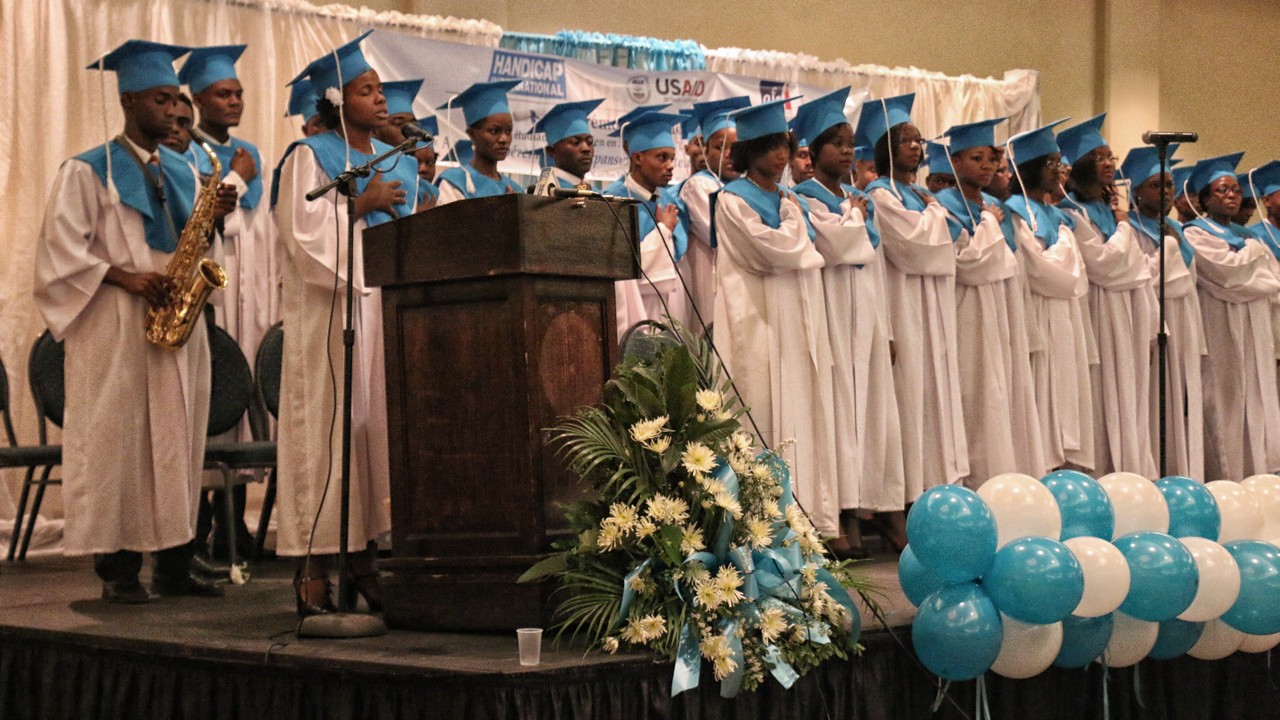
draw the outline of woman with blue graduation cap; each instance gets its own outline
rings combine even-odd
[[[1092,372],[1096,458],[1092,467],[1099,475],[1121,470],[1152,478],[1157,475],[1150,425],[1151,414],[1158,411],[1150,394],[1151,349],[1157,334],[1158,308],[1146,255],[1128,232],[1117,236],[1118,227],[1128,219],[1116,206],[1118,196],[1114,187],[1116,161],[1100,131],[1106,113],[1062,131],[1056,138],[1063,160],[1072,166],[1067,183],[1069,191],[1057,208],[1074,218],[1074,234],[1090,283],[1088,298],[1092,329],[1100,360]]]
[[[334,372],[342,373],[343,357],[343,293],[354,292],[355,352],[353,362],[350,543],[354,584],[374,610],[381,602],[373,561],[373,539],[390,529],[386,404],[380,290],[364,285],[362,239],[363,230],[415,212],[416,163],[400,154],[384,162],[372,176],[357,180],[354,277],[347,279],[347,200],[335,191],[309,203],[304,196],[352,166],[360,165],[392,148],[373,137],[386,122],[386,104],[378,74],[367,62],[359,47],[367,32],[311,63],[296,79],[309,78],[319,98],[318,110],[329,131],[296,142],[287,149],[277,172],[275,214],[284,251],[282,316],[287,331],[283,354],[279,431],[278,526],[277,554],[299,560],[295,583],[298,613],[306,615],[332,610],[327,558],[339,550],[340,502],[322,501],[328,479],[341,476],[341,433],[330,433],[330,419],[343,402],[341,383],[334,384]]]
[[[300,130],[304,138],[326,132],[326,129],[320,121],[316,95],[309,80],[304,79],[294,82],[290,87],[290,95],[287,107],[286,117],[298,116],[304,120]]]
[[[947,212],[932,195],[911,181],[923,158],[925,142],[909,117],[915,94],[865,101],[858,120],[858,143],[874,146],[879,177],[866,187],[875,208],[875,219],[888,262],[885,269],[892,331],[896,349],[894,373],[902,431],[907,503],[913,502],[930,486],[960,482],[969,472],[956,350],[955,281],[955,254],[947,223]]]
[[[827,262],[822,271],[830,340],[832,348],[837,474],[842,536],[830,545],[836,556],[863,557],[858,513],[903,512],[905,491],[897,401],[893,386],[892,362],[882,258],[878,250],[879,238],[869,232],[866,197],[847,184],[854,161],[854,132],[843,112],[851,89],[844,88],[801,105],[791,124],[795,133],[808,142],[815,176],[797,185],[793,191],[808,199],[809,219],[816,232],[816,246]]]
[[[1066,119],[1011,137],[1005,146],[1009,163],[1014,172],[1010,196],[1005,205],[1013,211],[1018,256],[1024,269],[1027,292],[1027,323],[1032,372],[1046,464],[1051,470],[1069,466],[1089,471],[1094,463],[1093,405],[1090,390],[1090,365],[1097,362],[1087,305],[1088,279],[1076,242],[1065,215],[1045,202],[1050,189],[1059,185],[1060,152],[1052,130]]]
[[[742,177],[727,184],[713,199],[713,240],[717,248],[717,289],[715,303],[715,341],[726,368],[732,375],[742,403],[749,408],[763,442],[773,448],[793,437],[792,476],[795,493],[818,531],[829,537],[839,536],[840,497],[837,480],[832,358],[821,270],[825,264],[808,221],[804,201],[780,184],[795,147],[788,129],[784,107],[796,97],[762,104],[735,113],[737,136],[729,158]]]
[[[1263,219],[1247,228],[1253,235],[1263,241],[1276,257],[1280,260],[1280,161],[1274,160],[1243,174],[1245,182],[1252,195],[1261,202]]]
[[[991,477],[1016,471],[1039,478],[1046,470],[1031,370],[1024,300],[1025,294],[1011,211],[1006,215],[995,198],[982,192],[992,182],[1001,162],[995,141],[995,127],[1005,119],[1000,118],[953,126],[945,134],[950,140],[937,162],[947,162],[958,186],[941,190],[936,197],[949,212],[949,228],[956,253],[957,350],[970,468],[965,484],[975,490]]]
[[[1280,290],[1274,255],[1245,228],[1230,221],[1238,211],[1242,192],[1234,172],[1243,152],[1198,161],[1187,181],[1188,192],[1195,195],[1204,214],[1184,226],[1184,237],[1194,250],[1201,309],[1208,353],[1203,367],[1206,413],[1206,479],[1240,479],[1256,474],[1280,471],[1280,401],[1278,397],[1272,307]]]
[[[418,184],[418,204],[420,209],[428,209],[434,206],[439,194],[439,188],[434,182],[436,171],[437,154],[434,143],[426,144],[420,142],[413,152],[413,156],[417,162]],[[439,137],[438,119],[434,116],[428,116],[415,119],[418,127],[435,138]]]
[[[1111,242],[1134,243],[1146,256],[1157,297],[1161,262],[1165,273],[1165,316],[1168,335],[1167,364],[1166,465],[1170,474],[1206,480],[1204,473],[1204,397],[1201,373],[1203,357],[1207,352],[1196,285],[1196,262],[1193,250],[1182,234],[1181,226],[1176,220],[1168,219],[1167,233],[1161,241],[1160,221],[1172,208],[1174,188],[1168,168],[1177,163],[1172,157],[1178,146],[1170,144],[1165,172],[1161,172],[1157,148],[1150,146],[1137,147],[1128,153],[1117,175],[1129,185],[1130,209]],[[1158,398],[1160,377],[1158,353],[1151,353],[1150,398]],[[1159,412],[1154,400],[1149,424],[1158,460]],[[1160,206],[1161,184],[1165,187],[1165,206]]]
[[[679,184],[676,194],[680,201],[682,217],[689,239],[688,248],[685,256],[688,269],[687,277],[695,306],[705,323],[711,323],[714,311],[715,283],[715,254],[710,242],[710,195],[739,176],[729,159],[729,151],[736,139],[736,124],[731,113],[750,106],[750,99],[744,95],[720,100],[696,103],[692,110],[692,122],[700,128],[702,157],[704,167]]]
[[[949,153],[947,146],[933,141],[927,143],[924,163],[928,168],[928,173],[925,180],[925,186],[927,190],[935,195],[944,189],[957,187],[957,179],[948,157]]]
[[[447,110],[460,107],[463,111],[467,135],[471,143],[474,155],[469,162],[442,172],[436,183],[440,189],[437,206],[462,200],[525,192],[515,181],[499,171],[498,165],[508,157],[513,137],[513,117],[508,103],[507,92],[520,84],[520,80],[475,83],[436,110]]]
[[[1188,181],[1191,173],[1194,169],[1194,165],[1186,165],[1172,169],[1174,191],[1174,208],[1176,212],[1176,218],[1179,223],[1185,224],[1196,218],[1199,211],[1198,201],[1188,190]]]

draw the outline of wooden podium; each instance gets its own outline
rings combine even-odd
[[[581,498],[584,491],[547,442],[550,427],[582,405],[598,403],[617,358],[614,280],[637,277],[638,269],[630,238],[637,232],[633,207],[514,194],[455,203],[365,230],[363,240],[366,282],[383,290],[394,557],[379,562],[387,621],[393,627],[426,630],[497,630],[546,625],[548,584],[517,585],[516,579],[569,530],[556,504]]]

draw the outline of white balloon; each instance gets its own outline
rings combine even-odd
[[[1098,482],[1102,486],[1112,502],[1115,518],[1115,526],[1112,540],[1136,531],[1152,531],[1168,533],[1170,520],[1168,507],[1163,495],[1153,482],[1134,473],[1116,472],[1100,478]]]
[[[1129,566],[1124,556],[1112,543],[1100,538],[1081,536],[1063,541],[1076,557],[1082,569],[1084,581],[1084,591],[1081,601],[1072,614],[1081,617],[1099,617],[1115,611],[1123,602],[1129,591],[1131,579]]]
[[[1049,668],[1060,650],[1063,637],[1062,623],[1058,622],[1044,625],[1024,623],[1002,613],[1003,639],[999,654],[991,669],[995,673],[1011,679],[1026,679],[1039,674]]]
[[[1280,476],[1269,474],[1264,474],[1251,477],[1240,483],[1253,493],[1263,519],[1263,526],[1260,532],[1259,538],[1275,543],[1276,538],[1280,538]]]
[[[1266,635],[1255,635],[1245,634],[1244,639],[1239,648],[1239,651],[1250,653],[1263,653],[1268,651],[1280,644],[1280,633]]]
[[[1221,530],[1217,541],[1222,544],[1241,539],[1259,539],[1263,526],[1263,519],[1255,494],[1240,483],[1228,480],[1217,480],[1206,484],[1206,488],[1211,492],[1217,502],[1221,519]]]
[[[1219,543],[1200,537],[1185,537],[1179,539],[1193,555],[1199,577],[1197,593],[1191,604],[1177,619],[1192,622],[1204,622],[1216,619],[1229,610],[1236,600],[1240,589],[1241,579],[1239,568],[1233,556]]]
[[[1117,611],[1113,617],[1113,632],[1104,654],[1107,667],[1126,667],[1134,665],[1147,656],[1155,646],[1159,630],[1159,623],[1140,620]]]
[[[1245,637],[1244,633],[1231,627],[1219,619],[1206,622],[1200,640],[1186,653],[1193,657],[1204,660],[1217,660],[1222,659],[1230,655],[1240,648]]]
[[[1042,536],[1057,540],[1061,537],[1061,513],[1053,494],[1039,481],[1029,476],[1017,473],[1007,473],[991,477],[978,488],[977,493],[989,506],[996,521],[997,549],[1014,540],[1030,536]]]

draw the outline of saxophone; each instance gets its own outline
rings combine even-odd
[[[221,163],[212,149],[192,127],[191,138],[209,158],[213,170],[202,184],[190,217],[183,230],[176,248],[166,267],[165,274],[174,283],[169,298],[164,305],[148,308],[146,320],[146,338],[151,344],[170,349],[178,349],[185,344],[196,324],[202,320],[204,307],[212,290],[226,288],[228,281],[226,273],[215,261],[204,257],[209,247],[214,220],[213,214],[218,188],[221,181]]]

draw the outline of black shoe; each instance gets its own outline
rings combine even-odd
[[[223,587],[218,584],[200,577],[193,572],[189,572],[186,576],[176,576],[154,575],[151,584],[152,593],[162,596],[186,596],[209,597],[221,597],[225,594]]]
[[[129,604],[142,604],[150,601],[151,596],[139,581],[138,577],[135,575],[103,583],[102,598],[110,603]]]
[[[867,548],[860,546],[852,546],[847,548],[842,548],[828,547],[828,550],[837,560],[844,561],[852,560],[857,561],[866,560],[872,557],[872,553]]]
[[[225,579],[229,577],[230,571],[230,565],[217,563],[205,557],[200,554],[196,554],[192,559],[191,564],[191,569],[196,575],[206,577],[212,579]]]

